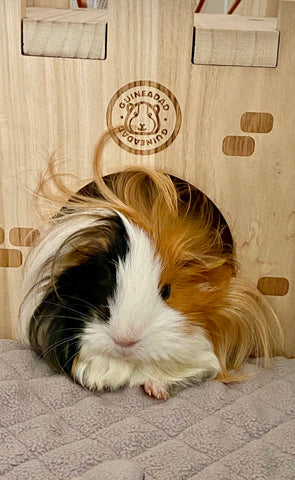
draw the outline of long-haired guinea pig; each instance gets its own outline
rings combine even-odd
[[[56,371],[67,374],[80,384],[92,390],[115,389],[125,385],[142,385],[149,395],[165,399],[169,397],[169,387],[174,384],[195,382],[210,377],[226,382],[239,380],[243,376],[236,373],[249,356],[263,356],[266,360],[281,349],[281,328],[271,308],[257,289],[239,278],[230,232],[222,216],[209,200],[195,188],[166,174],[142,168],[130,168],[103,179],[96,165],[94,182],[76,194],[69,192],[61,183],[59,176],[53,177],[56,186],[65,192],[69,199],[61,210],[50,222],[28,258],[25,277],[26,294],[20,310],[20,328],[22,337]]]

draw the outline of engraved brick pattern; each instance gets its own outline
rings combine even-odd
[[[16,268],[21,266],[22,262],[22,255],[21,251],[17,250],[9,249],[0,249],[0,267],[9,267]]]
[[[274,121],[272,114],[260,112],[246,112],[241,116],[240,123],[240,127],[243,132],[252,133],[268,133],[272,130]],[[255,141],[253,137],[242,135],[228,135],[223,139],[222,150],[225,155],[232,156],[250,156],[254,153],[255,147]]]
[[[15,227],[10,230],[9,235],[9,239],[11,244],[17,246],[33,246],[37,239],[39,238],[39,234],[38,230],[30,229],[32,228],[27,228]]]
[[[283,296],[287,294],[289,290],[289,282],[286,278],[274,277],[261,277],[258,282],[258,289],[265,295],[279,296]]]
[[[228,136],[224,138],[222,146],[223,154],[231,156],[249,156],[253,154],[255,147],[255,141],[252,137],[246,136]]]
[[[9,234],[6,238],[6,242],[9,237],[9,241],[12,246],[25,247],[32,247],[37,241],[41,233],[37,229],[29,228],[15,227],[9,230]],[[23,255],[21,250],[8,248],[0,248],[0,267],[5,268],[17,268],[21,266],[23,261]],[[5,233],[4,229],[0,227],[0,244],[3,244],[5,239]]]
[[[273,120],[274,122],[273,116],[269,113],[251,112],[247,112],[242,115],[240,124],[241,126],[241,130],[245,132],[254,133],[268,133],[272,130],[273,126]]]

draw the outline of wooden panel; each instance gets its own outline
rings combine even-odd
[[[279,4],[279,0],[242,0],[237,8],[234,13],[234,14],[252,16],[277,17],[278,13]]]
[[[195,38],[193,54],[193,64],[250,66],[271,67],[275,67],[277,63],[278,48],[279,42],[279,33],[276,29],[276,18],[253,18],[240,16],[211,14],[197,14],[194,21],[195,29]]]
[[[273,126],[273,116],[268,113],[251,112],[247,112],[242,115],[240,124],[241,128],[244,132],[253,133],[268,133],[272,130]]]
[[[23,21],[23,53],[28,55],[92,59],[104,59],[106,50],[106,10],[94,10],[82,9],[70,10],[37,8],[27,8],[26,18]]]
[[[1,228],[0,229],[0,244],[2,244],[4,242],[5,236],[4,230]]]
[[[289,283],[287,279],[286,278],[272,277],[263,277],[259,279],[258,284],[258,288],[262,293],[266,295],[277,296],[284,296],[288,293],[289,289]]]
[[[27,7],[43,7],[56,8],[60,8],[64,9],[66,8],[70,8],[70,0],[27,0],[26,3]]]
[[[37,229],[41,222],[32,206],[32,196],[50,153],[56,151],[59,162],[59,171],[69,172],[88,183],[92,177],[92,159],[99,136],[106,130],[106,113],[111,100],[124,86],[137,81],[151,81],[166,87],[178,101],[182,116],[180,130],[172,143],[157,153],[136,155],[127,151],[110,138],[103,153],[102,167],[104,175],[129,166],[143,165],[154,167],[189,181],[204,192],[220,209],[230,226],[240,264],[240,274],[257,285],[260,277],[283,277],[289,280],[289,293],[284,296],[269,296],[268,300],[280,318],[287,336],[289,351],[294,353],[295,337],[294,319],[295,301],[295,214],[294,126],[295,56],[295,1],[283,1],[279,20],[280,44],[277,68],[227,67],[192,64],[193,3],[183,0],[109,0],[108,23],[108,53],[105,61],[24,56],[20,53],[22,15],[19,0],[0,0],[0,83],[2,91],[0,98],[0,225],[7,233],[18,224]],[[255,151],[252,157],[226,156],[222,150],[224,137],[244,135],[240,127],[241,116],[246,112],[271,112],[275,126],[269,135],[255,134]],[[0,284],[4,286],[0,294],[0,336],[14,336],[22,284],[22,268],[1,268]],[[24,247],[22,252],[25,257],[29,249]]]
[[[254,152],[255,146],[255,142],[253,138],[248,136],[228,136],[224,138],[222,146],[222,150],[225,155],[234,156],[251,156]]]
[[[22,264],[22,255],[21,251],[12,249],[2,249],[1,247],[0,252],[0,267],[5,267],[5,268],[9,267],[16,268],[21,266]]]
[[[38,230],[33,229],[29,228],[25,228],[15,227],[10,230],[9,235],[10,243],[15,246],[28,246],[26,247],[32,246],[36,242],[40,235]]]
[[[276,67],[279,35],[276,29],[276,19],[256,19],[234,16],[203,14],[195,15],[195,37],[193,63],[198,64],[205,64],[255,66]],[[99,9],[94,12],[90,10],[56,11],[49,9],[27,9],[27,17],[23,22],[23,50],[25,54],[31,55],[100,59],[105,59],[105,51],[107,12]]]

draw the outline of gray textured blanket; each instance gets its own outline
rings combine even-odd
[[[275,358],[271,369],[263,370],[249,363],[245,370],[257,374],[246,383],[228,386],[210,380],[201,385],[180,390],[166,402],[150,398],[139,388],[126,388],[118,392],[97,394],[88,392],[64,377],[55,375],[34,354],[15,342],[7,340],[0,340],[0,477],[6,480],[52,480],[56,479],[103,480],[234,480],[264,479],[269,480],[295,480],[295,360]]]

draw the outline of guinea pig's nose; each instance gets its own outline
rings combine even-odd
[[[128,340],[120,339],[122,340],[113,339],[114,343],[122,347],[130,347],[134,346],[137,342],[137,340],[133,341],[132,340]]]

